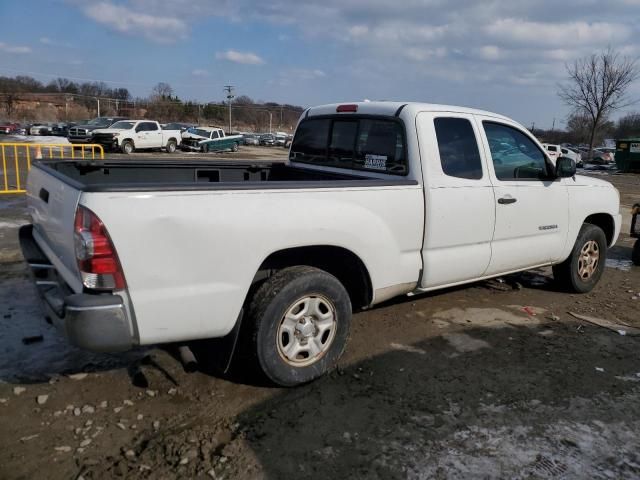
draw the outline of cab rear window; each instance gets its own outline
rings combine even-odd
[[[300,122],[290,152],[290,160],[303,163],[349,169],[362,170],[398,175],[406,175],[408,171],[406,156],[406,145],[403,127],[399,121],[368,117],[362,118],[350,117],[308,119]]]

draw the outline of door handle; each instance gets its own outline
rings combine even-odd
[[[511,204],[517,202],[517,199],[510,197],[502,197],[504,198],[499,198],[498,201],[499,204]]]

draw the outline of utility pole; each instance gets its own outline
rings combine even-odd
[[[229,134],[231,134],[232,130],[232,116],[231,118],[232,110],[232,99],[236,96],[234,95],[233,94],[234,86],[232,85],[225,85],[223,90],[227,92],[227,94],[226,98],[228,99],[229,111]]]
[[[556,120],[554,116],[552,124],[552,128],[551,131],[554,131],[555,127],[555,122]]]

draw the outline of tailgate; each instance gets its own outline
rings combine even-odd
[[[29,172],[27,184],[28,208],[34,227],[34,239],[69,286],[76,292],[82,292],[82,287],[74,250],[74,223],[76,208],[81,194],[80,190],[74,188],[35,165]]]

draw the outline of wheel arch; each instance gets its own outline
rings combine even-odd
[[[597,226],[602,229],[605,234],[608,246],[611,248],[615,234],[615,221],[612,215],[608,213],[596,213],[590,215],[586,217],[583,223],[585,223]]]
[[[313,246],[296,247],[280,250],[272,253],[262,262],[252,282],[252,286],[267,278],[274,272],[291,266],[304,265],[315,267],[325,271],[333,275],[343,284],[349,295],[354,309],[358,309],[369,306],[373,299],[373,289],[370,275],[364,263],[359,256],[346,248],[328,245],[317,245]]]

